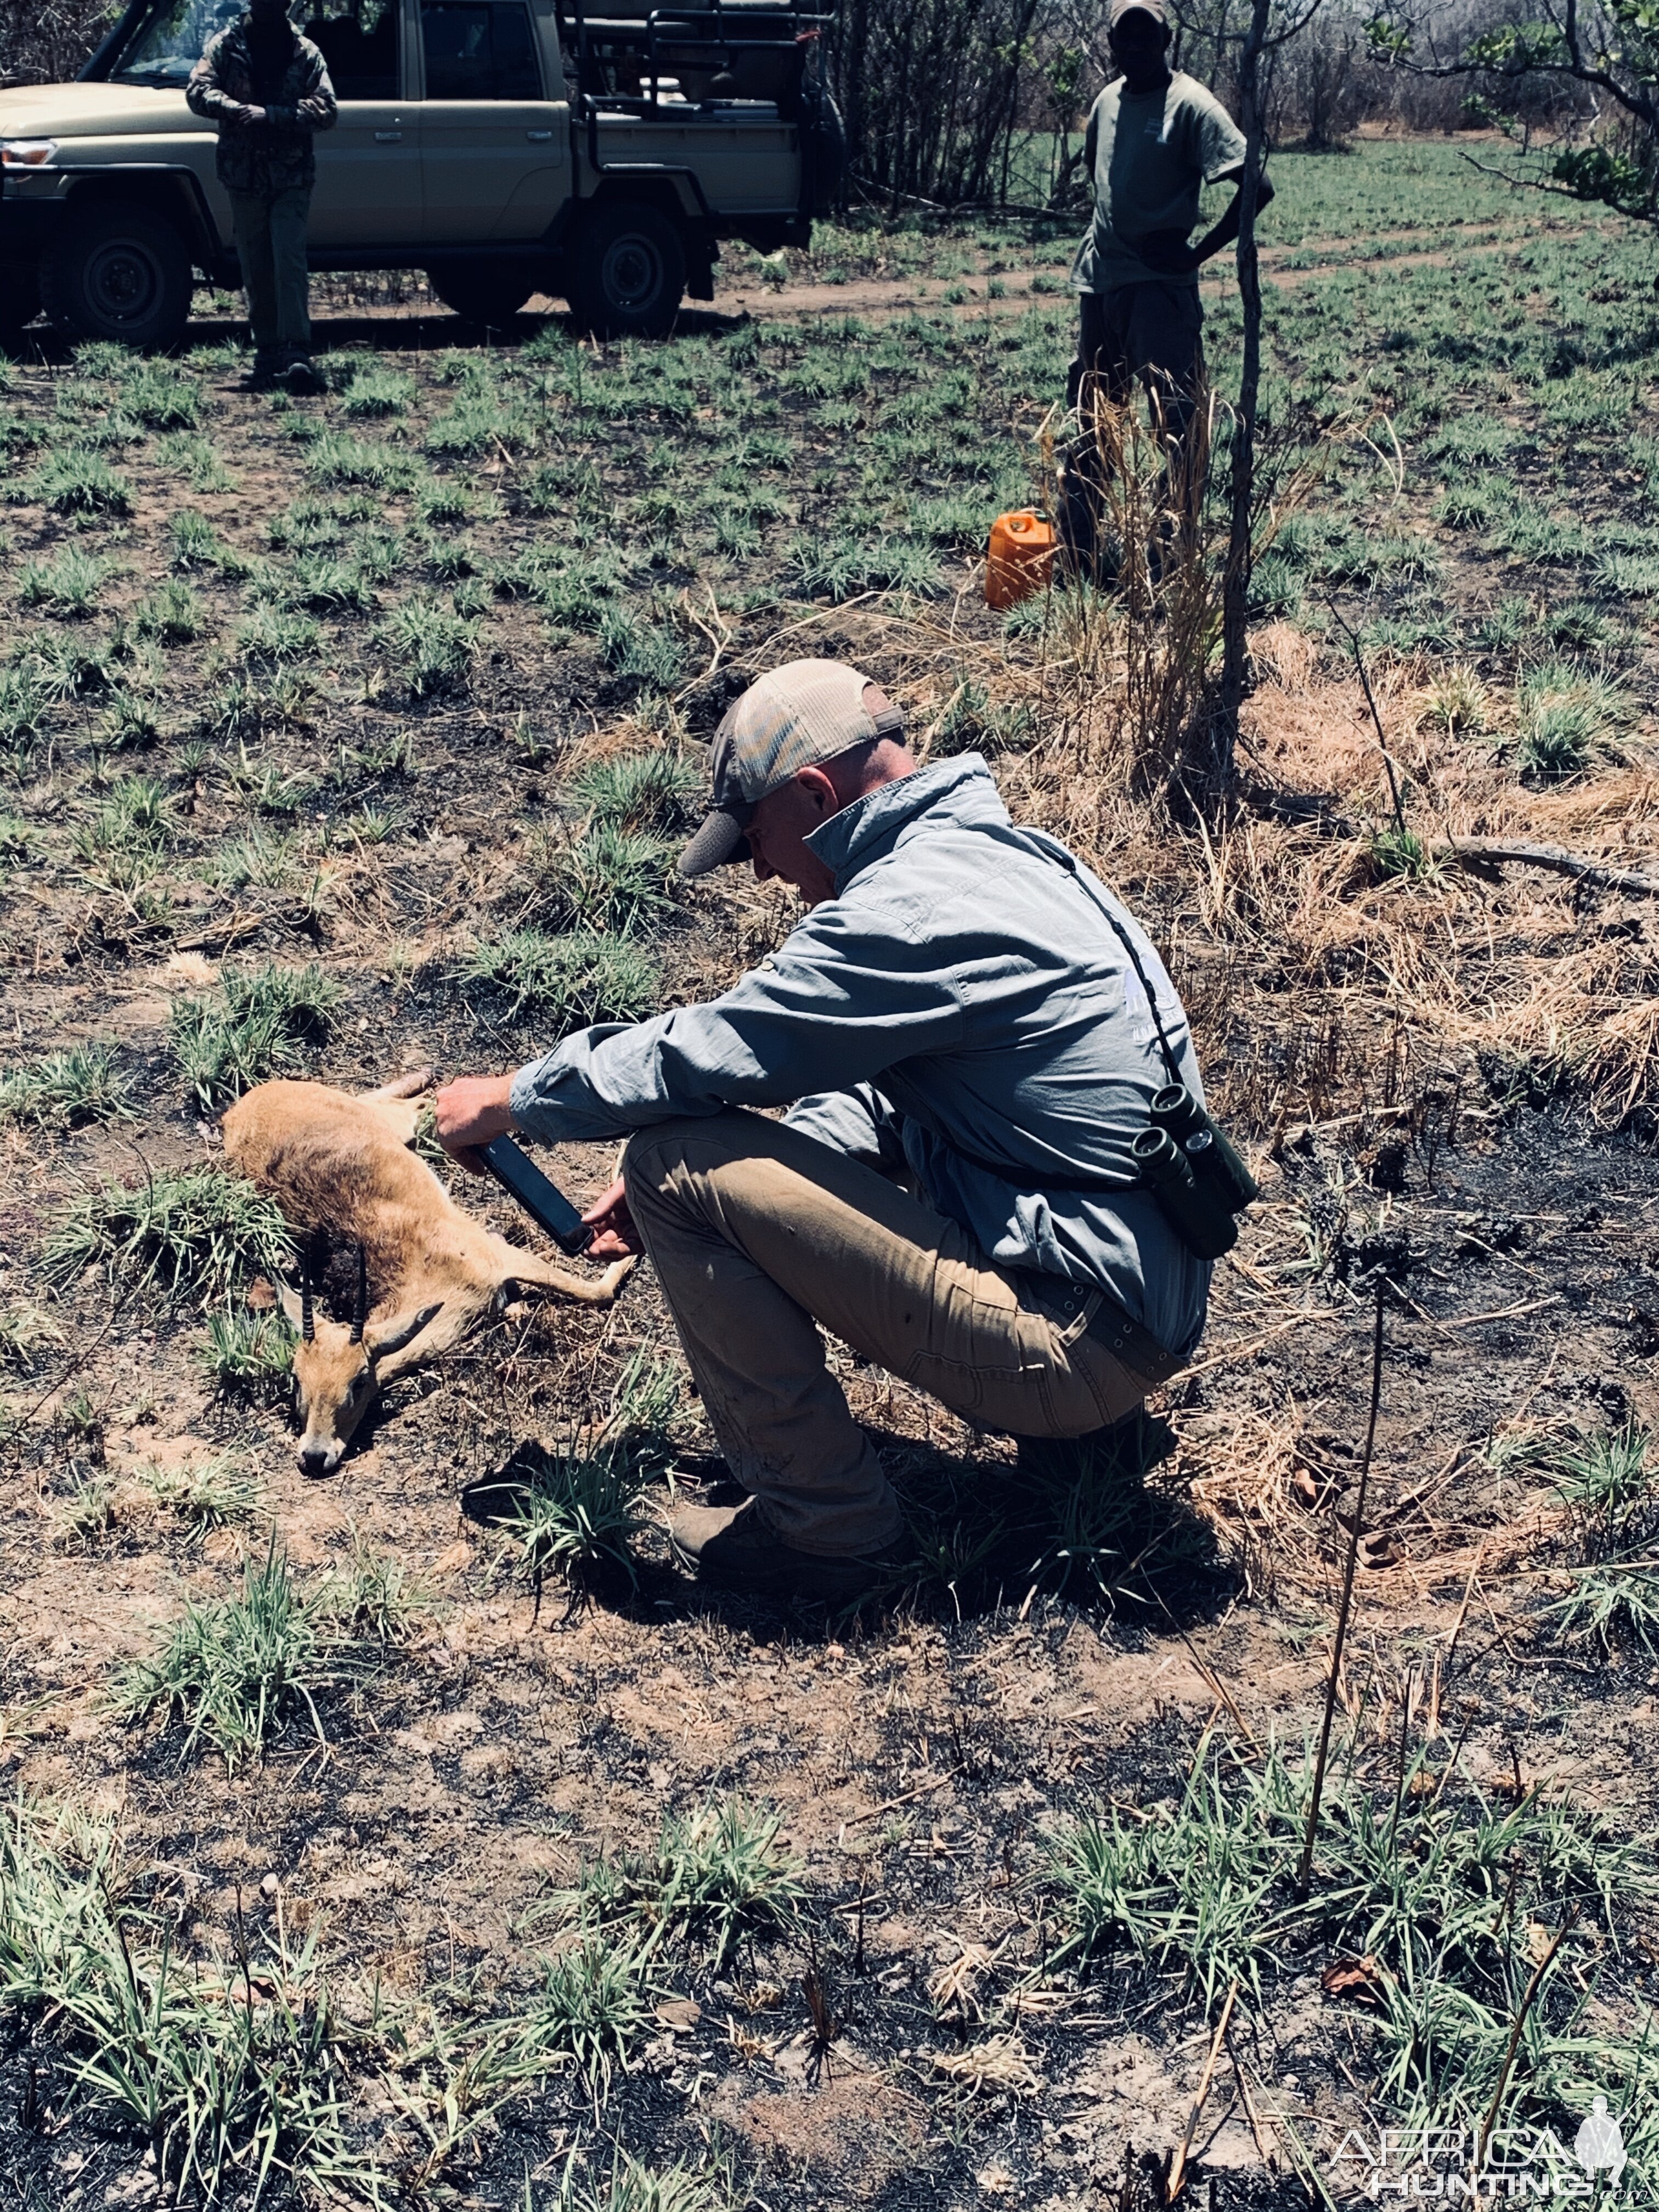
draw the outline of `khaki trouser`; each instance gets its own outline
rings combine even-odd
[[[1093,1431],[1132,1412],[1151,1387],[1084,1332],[1103,1296],[1056,1279],[1016,1275],[994,1267],[961,1228],[869,1168],[785,1127],[744,1111],[726,1111],[710,1118],[678,1119],[635,1133],[627,1146],[623,1170],[631,1212],[656,1268],[713,1428],[733,1473],[779,1536],[803,1551],[833,1556],[873,1551],[895,1539],[902,1525],[897,1502],[872,1449],[827,1369],[818,1322],[862,1354],[981,1426],[1024,1436],[1065,1438]]]
[[[308,356],[312,339],[308,310],[308,267],[306,244],[311,187],[302,186],[265,193],[231,192],[234,236],[248,306],[249,324],[258,363],[261,368],[280,368],[295,358]]]

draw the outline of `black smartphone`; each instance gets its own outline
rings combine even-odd
[[[585,1250],[596,1231],[582,1221],[574,1206],[514,1140],[504,1135],[477,1149],[479,1158],[503,1188],[534,1218],[564,1253],[574,1257]]]

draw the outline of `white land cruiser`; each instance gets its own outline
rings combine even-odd
[[[841,181],[842,127],[811,58],[826,15],[764,0],[696,0],[684,9],[618,1],[550,0],[319,0],[301,28],[325,54],[339,106],[337,126],[319,135],[308,253],[313,270],[421,268],[447,306],[477,321],[502,323],[538,290],[564,296],[583,325],[607,335],[658,335],[670,328],[683,295],[710,299],[720,239],[742,238],[763,251],[808,241],[812,215],[826,211]],[[239,283],[228,199],[215,175],[215,132],[185,106],[185,81],[209,38],[240,12],[241,0],[134,0],[76,82],[0,89],[0,337],[13,337],[41,309],[69,335],[159,347],[180,337],[198,282],[231,289]]]

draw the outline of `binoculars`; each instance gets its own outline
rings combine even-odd
[[[1195,1255],[1211,1261],[1224,1255],[1237,1241],[1237,1215],[1260,1196],[1260,1187],[1230,1141],[1183,1085],[1175,1084],[1158,1091],[1150,1105],[1150,1126],[1133,1139],[1131,1152],[1145,1185],[1150,1188],[1170,1227]]]

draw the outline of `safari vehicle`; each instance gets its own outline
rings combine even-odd
[[[447,306],[477,322],[504,323],[538,290],[566,297],[582,325],[606,335],[659,335],[670,327],[683,296],[710,299],[720,240],[739,237],[764,252],[806,241],[840,183],[840,120],[811,62],[824,15],[757,0],[698,0],[684,9],[617,0],[591,14],[586,0],[318,0],[301,27],[325,54],[339,105],[337,126],[319,135],[308,243],[313,270],[422,269]],[[15,334],[40,310],[73,337],[162,347],[180,337],[196,283],[238,284],[228,197],[215,177],[215,131],[185,106],[185,83],[209,38],[240,12],[241,0],[134,0],[75,82],[0,89],[0,335]]]

